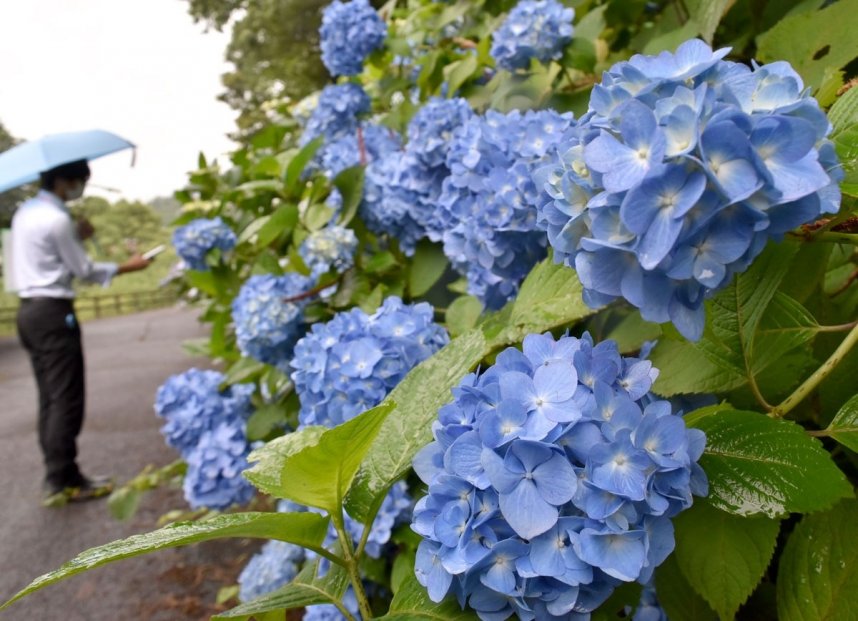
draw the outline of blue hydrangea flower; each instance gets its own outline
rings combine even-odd
[[[399,298],[391,297],[371,316],[357,308],[340,313],[326,324],[316,323],[308,334],[297,343],[291,365],[294,370],[291,376],[301,403],[299,418],[302,425],[322,425],[333,427],[380,403],[412,368],[444,346],[449,340],[446,331],[433,321],[433,308],[425,303],[406,305]]]
[[[178,450],[185,459],[197,446],[203,433],[211,431],[222,422],[232,425],[243,424],[252,413],[251,395],[255,392],[253,384],[236,384],[220,390],[226,376],[218,371],[192,369],[171,377],[156,391],[155,412],[166,421],[161,430],[168,445]]]
[[[668,617],[665,611],[659,604],[654,586],[651,582],[643,588],[639,604],[635,609],[632,617],[632,621],[668,621]]]
[[[387,26],[367,0],[352,0],[346,3],[335,0],[324,9],[320,31],[320,42],[322,62],[333,76],[344,75],[357,75],[362,71],[364,61],[369,54],[383,44],[387,34]]]
[[[259,553],[255,554],[244,568],[238,578],[239,588],[239,599],[244,602],[250,601],[280,588],[292,581],[297,574],[301,564],[304,560],[304,548],[287,542],[271,540],[264,545]]]
[[[325,86],[320,95],[317,104],[306,124],[298,144],[302,146],[323,135],[326,141],[332,141],[355,133],[359,124],[358,116],[370,111],[371,103],[369,97],[359,85],[351,83],[336,85]]]
[[[311,278],[315,280],[332,269],[342,272],[354,266],[354,255],[358,245],[358,241],[354,231],[341,226],[331,225],[312,233],[301,243],[298,252],[311,272]]]
[[[566,45],[570,42],[573,34],[573,26],[574,10],[555,0],[523,0],[515,6],[499,29],[492,36],[491,54],[499,67],[512,71],[529,68],[532,58],[544,63],[561,58]]]
[[[320,166],[324,174],[329,178],[333,178],[345,169],[361,164],[366,165],[397,151],[401,148],[401,137],[391,129],[370,123],[366,123],[358,127],[355,133],[344,136],[325,145],[320,152]]]
[[[536,262],[544,258],[547,244],[544,232],[536,226],[536,208],[542,193],[533,180],[533,172],[557,144],[572,121],[571,115],[561,115],[552,111],[499,113],[490,110],[485,116],[473,116],[453,131],[446,161],[451,174],[444,180],[436,221],[442,222],[444,248],[454,267],[468,279],[468,291],[479,298],[491,309],[497,309],[516,294],[520,283]]]
[[[474,115],[467,102],[461,98],[451,99],[434,98],[416,113],[407,128],[408,141],[403,152],[392,152],[367,166],[361,214],[369,229],[378,234],[387,234],[398,240],[400,246],[406,254],[413,254],[416,242],[427,237],[434,241],[440,241],[445,230],[451,226],[439,204],[443,181],[450,174],[445,161],[453,132]]]
[[[454,400],[440,409],[432,430],[436,439],[414,457],[414,470],[428,486],[428,493],[415,507],[412,528],[424,538],[418,549],[415,572],[434,602],[451,593],[486,621],[517,616],[521,619],[566,619],[595,610],[620,582],[647,581],[674,548],[672,517],[692,504],[692,496],[708,493],[706,476],[697,463],[706,441],[702,431],[686,428],[683,419],[649,392],[658,372],[648,360],[621,357],[613,340],[595,345],[589,336],[555,338],[547,334],[526,336],[521,351],[511,347],[497,356],[496,363],[481,374],[469,374],[453,392]]]
[[[205,259],[208,252],[216,248],[224,252],[228,251],[235,247],[237,239],[235,234],[219,216],[212,219],[196,219],[174,231],[172,241],[177,253],[192,270],[205,271],[209,269]]]
[[[196,447],[186,457],[188,467],[183,484],[184,496],[192,508],[226,509],[234,504],[247,504],[255,494],[255,488],[240,474],[250,466],[246,459],[251,449],[246,438],[243,421],[239,423],[222,422],[212,429],[201,434]]]
[[[306,607],[306,611],[303,617],[303,621],[346,621],[346,617],[342,614],[338,608],[332,604],[320,604]],[[352,588],[349,587],[343,597],[342,603],[356,621],[361,621],[357,599]]]
[[[302,334],[303,309],[308,300],[284,301],[312,289],[315,280],[299,274],[291,273],[282,276],[264,275],[251,276],[244,284],[232,304],[232,317],[234,322],[238,346],[242,354],[272,365],[287,365],[292,353],[293,347]]]
[[[830,124],[793,69],[784,62],[750,67],[723,60],[729,49],[714,51],[700,40],[683,43],[675,53],[664,52],[654,57],[637,55],[612,67],[591,93],[589,112],[564,137],[551,164],[540,170],[536,177],[547,193],[537,219],[555,250],[555,259],[575,267],[585,289],[584,300],[594,308],[620,297],[628,300],[650,322],[672,322],[687,339],[699,340],[705,323],[703,302],[749,266],[770,239],[780,239],[787,231],[839,209],[841,171],[829,139]]]

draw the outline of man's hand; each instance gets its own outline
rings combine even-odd
[[[145,269],[152,263],[151,259],[148,260],[144,258],[139,254],[135,254],[125,262],[119,265],[117,274],[120,274],[138,271]]]
[[[94,227],[90,221],[82,216],[76,220],[77,233],[80,240],[85,241],[93,236],[95,231]]]

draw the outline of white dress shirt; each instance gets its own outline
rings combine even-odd
[[[78,236],[76,226],[65,204],[59,197],[42,189],[35,197],[22,204],[15,213],[12,222],[12,266],[14,283],[20,298],[43,297],[69,299],[76,297],[71,283],[74,277],[107,286],[118,270],[117,263],[94,263],[87,255]]]

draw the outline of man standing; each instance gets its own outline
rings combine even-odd
[[[45,463],[44,504],[54,504],[67,500],[83,500],[104,495],[112,489],[112,481],[87,478],[78,468],[76,439],[82,427],[85,407],[85,372],[80,330],[74,310],[72,280],[76,278],[106,286],[115,275],[144,269],[152,262],[136,255],[122,264],[92,262],[80,242],[93,234],[92,226],[86,221],[75,223],[65,203],[80,197],[91,173],[85,159],[59,166],[41,174],[41,189],[37,195],[20,206],[12,219],[13,271],[20,301],[17,323],[19,339],[29,354],[36,380],[39,398],[38,436]]]

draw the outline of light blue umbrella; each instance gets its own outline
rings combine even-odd
[[[52,134],[36,140],[28,141],[15,146],[0,154],[0,192],[38,180],[40,173],[64,164],[79,160],[92,160],[124,149],[136,147],[133,143],[115,134],[102,130],[83,131]]]

